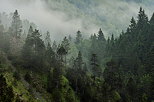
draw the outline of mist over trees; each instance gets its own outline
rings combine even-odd
[[[75,37],[70,36],[66,36],[60,41],[52,41],[51,39],[50,32],[47,31],[43,37],[42,34],[39,30],[35,28],[34,24],[26,23],[29,27],[26,31],[23,24],[26,24],[21,21],[20,14],[17,9],[12,15],[12,21],[10,27],[5,28],[3,24],[0,24],[0,85],[0,101],[5,102],[13,102],[11,101],[20,102],[34,102],[38,101],[47,102],[154,102],[154,86],[153,88],[154,80],[154,55],[154,14],[149,19],[142,7],[140,7],[137,19],[136,20],[133,16],[126,31],[122,31],[119,37],[115,37],[115,33],[106,38],[102,29],[100,28],[96,33],[91,35],[89,38],[84,38],[82,31],[78,30]]]

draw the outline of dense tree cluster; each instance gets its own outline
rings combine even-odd
[[[13,75],[16,81],[25,80],[33,87],[40,90],[43,94],[44,89],[50,96],[49,100],[55,102],[150,102],[154,101],[154,44],[154,13],[149,21],[148,17],[144,11],[141,7],[136,21],[132,16],[130,24],[126,31],[121,33],[119,37],[115,38],[113,33],[107,40],[102,29],[98,30],[98,34],[93,34],[90,38],[86,39],[83,37],[81,31],[77,31],[76,37],[66,36],[61,42],[51,41],[50,34],[51,33],[47,32],[44,41],[39,30],[35,29],[31,26],[29,26],[29,29],[26,35],[26,39],[24,39],[24,35],[22,31],[22,22],[19,15],[17,10],[14,12],[10,29],[6,30],[2,24],[0,24],[0,50],[6,53],[9,60],[14,66],[20,70],[26,70],[26,75],[25,73],[23,80],[20,71],[15,71]],[[13,96],[8,96],[2,97],[5,94],[11,93],[13,95],[12,88],[7,86],[5,78],[1,74],[0,79],[1,87],[5,92],[6,93],[2,92],[0,96],[0,100],[3,100],[7,98],[8,102],[11,102]],[[41,78],[37,78],[37,74],[41,76]],[[11,53],[14,51],[16,53]],[[44,78],[42,82],[42,78]]]

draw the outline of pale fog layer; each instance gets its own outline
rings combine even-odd
[[[19,13],[22,20],[26,19],[36,24],[38,28],[43,35],[46,31],[49,31],[52,39],[56,39],[64,37],[64,35],[70,35],[75,36],[77,30],[80,30],[85,36],[90,35],[94,33],[97,33],[99,28],[103,28],[102,29],[106,37],[111,35],[112,33],[116,35],[118,35],[121,31],[126,29],[132,16],[136,17],[137,20],[137,15],[140,7],[141,5],[143,9],[145,9],[147,16],[148,14],[149,19],[154,11],[154,0],[144,0],[140,3],[135,2],[131,0],[131,2],[126,2],[126,0],[0,0],[0,13],[5,12],[9,14],[17,9]],[[3,20],[2,22],[4,25],[9,23],[9,21],[4,22],[6,21]]]

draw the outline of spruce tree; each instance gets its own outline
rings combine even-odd
[[[67,52],[63,46],[61,46],[57,51],[57,53],[59,56],[60,61],[62,65],[62,62],[64,62],[63,56],[65,56],[65,66],[66,64],[66,56]]]
[[[66,38],[68,37],[64,37],[63,41],[62,42],[62,46],[64,47],[67,52],[67,54],[70,49],[70,44],[68,39]]]
[[[49,69],[50,69],[52,65],[54,67],[56,59],[55,53],[52,48],[50,44],[48,42],[48,47],[47,45],[45,56],[46,54],[46,59],[49,65]]]
[[[143,10],[141,6],[138,16],[138,19],[137,26],[139,30],[141,30],[145,29],[145,27],[148,23],[148,19],[147,15],[146,15],[144,10]]]
[[[135,17],[132,17],[131,21],[131,25],[130,23],[129,27],[132,33],[136,28],[136,22],[134,18]]]
[[[17,10],[15,10],[15,12],[13,14],[11,26],[11,30],[12,36],[17,37],[15,38],[20,38],[22,30],[22,21],[20,19],[20,15],[19,15]]]
[[[96,77],[100,77],[101,73],[101,70],[98,63],[97,55],[96,54],[92,54],[90,62],[91,60],[91,63],[90,63],[92,67],[92,71],[94,76],[94,80]]]
[[[103,33],[101,29],[101,27],[98,33],[98,40],[101,41],[105,41],[105,38]]]
[[[82,39],[82,35],[80,31],[77,31],[76,38],[75,44],[76,43],[77,44],[81,43]]]
[[[26,41],[23,48],[22,53],[22,57],[25,62],[24,66],[26,67],[33,68],[43,68],[44,66],[45,56],[44,58],[45,54],[45,46],[43,40],[39,37],[41,37],[41,35],[38,30],[35,30],[31,35],[27,36]]]

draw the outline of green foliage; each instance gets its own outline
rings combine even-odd
[[[20,80],[21,79],[20,74],[19,72],[15,71],[13,75],[13,76],[16,80]]]
[[[37,29],[33,30],[32,26],[30,26],[21,54],[17,54],[11,55],[7,54],[5,44],[8,45],[10,44],[5,41],[8,41],[11,36],[6,33],[11,33],[15,38],[20,38],[21,30],[21,24],[19,15],[17,11],[14,12],[13,17],[13,21],[9,32],[0,24],[0,50],[4,51],[7,57],[3,59],[3,53],[1,53],[0,62],[0,69],[3,69],[5,67],[4,63],[9,65],[11,61],[11,65],[15,69],[6,71],[10,73],[14,72],[11,78],[12,74],[7,74],[11,76],[6,80],[3,75],[0,76],[0,101],[5,102],[11,102],[15,100],[20,102],[22,94],[20,89],[24,89],[24,93],[25,91],[27,97],[29,93],[34,97],[51,101],[56,102],[124,102],[142,102],[153,101],[153,89],[154,79],[153,74],[154,68],[153,64],[154,58],[154,41],[153,37],[154,25],[154,14],[149,21],[147,16],[142,8],[140,8],[137,21],[132,17],[130,24],[125,33],[123,30],[119,37],[115,38],[114,34],[106,40],[103,33],[101,29],[99,30],[98,34],[94,34],[88,39],[83,39],[82,35],[80,31],[78,31],[74,42],[70,36],[64,38],[61,44],[57,47],[56,41],[55,40],[51,48],[51,41],[49,31],[46,35],[44,42],[41,38],[41,35]],[[7,80],[14,80],[16,84],[12,87],[13,82],[8,81],[9,83],[7,85]],[[14,91],[18,93],[14,100]],[[22,73],[25,74],[24,80]],[[25,86],[22,86],[21,83],[24,83]],[[6,72],[2,70],[1,74],[2,73]],[[10,62],[6,59],[9,58]],[[24,73],[25,69],[27,73]],[[27,100],[32,98],[29,97]]]
[[[32,81],[32,75],[28,72],[27,72],[24,77],[25,80],[29,83],[33,82]]]
[[[40,37],[41,37],[41,36],[38,30],[36,30],[30,34],[29,35],[28,37],[27,35],[26,41],[23,48],[22,53],[22,58],[24,62],[23,67],[29,68],[37,70],[42,70],[45,66],[45,61],[44,63],[45,59],[44,61],[45,57],[45,47],[44,43]]]
[[[14,95],[12,87],[7,85],[5,77],[2,75],[0,75],[0,101],[3,102],[12,102],[14,98]]]
[[[62,40],[62,45],[66,51],[68,54],[68,52],[70,49],[70,44],[68,39],[66,38],[68,37],[64,37],[63,42]]]

